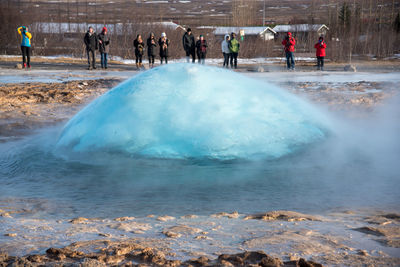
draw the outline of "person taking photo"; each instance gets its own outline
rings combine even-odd
[[[25,69],[29,69],[31,68],[30,64],[31,46],[31,40],[32,36],[30,32],[29,34],[28,28],[26,26],[22,26],[17,28],[17,30],[21,38],[21,50],[22,54],[23,68]]]

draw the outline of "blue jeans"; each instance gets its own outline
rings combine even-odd
[[[107,68],[107,59],[108,53],[101,53],[101,67],[103,68]]]
[[[286,51],[287,67],[287,69],[294,69],[295,67],[294,55],[293,52]]]

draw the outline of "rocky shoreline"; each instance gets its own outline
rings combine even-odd
[[[204,256],[185,261],[175,260],[168,260],[163,252],[157,251],[151,248],[145,247],[137,243],[122,243],[116,242],[116,244],[110,244],[108,248],[98,253],[85,253],[67,248],[49,248],[44,255],[30,255],[26,257],[15,257],[4,254],[0,254],[0,266],[88,266],[149,266],[166,266],[173,267],[184,266],[188,267],[215,266],[241,266],[288,267],[293,266],[304,267],[319,267],[324,265],[312,261],[308,261],[302,258],[298,260],[284,261],[277,258],[273,258],[262,251],[252,251],[235,254],[222,254],[216,259],[212,260]]]
[[[44,220],[33,220],[34,224],[22,214],[27,210],[3,210],[0,216],[4,226],[8,221],[10,231],[3,232],[3,238],[8,240],[8,245],[0,245],[0,266],[308,266],[399,266],[400,258],[378,250],[368,250],[363,248],[366,242],[375,247],[387,248],[395,254],[400,250],[400,214],[387,212],[345,211],[318,216],[289,211],[274,211],[256,214],[244,214],[223,212],[204,217],[193,215],[178,217],[149,215],[145,218],[123,217],[112,219],[85,218],[81,217],[68,220],[58,220],[54,223]],[[16,256],[11,252],[18,247],[44,247],[46,243],[54,244],[42,253],[29,253],[23,256]],[[58,245],[57,237],[61,235],[70,236],[75,241],[64,247]],[[82,240],[81,234],[92,233],[93,238]],[[45,231],[48,237],[42,234],[35,236],[40,231]],[[23,232],[28,227],[32,233]],[[54,239],[49,242],[45,239]]]

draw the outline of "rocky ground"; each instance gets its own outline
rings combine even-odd
[[[258,214],[220,213],[202,218],[193,215],[176,218],[170,216],[148,217],[147,223],[143,223],[143,218],[123,217],[113,219],[77,218],[70,220],[60,220],[56,223],[67,225],[66,235],[78,237],[80,233],[89,232],[97,233],[98,238],[74,242],[64,247],[54,246],[45,249],[45,253],[11,256],[4,251],[12,251],[12,246],[18,246],[18,238],[26,244],[37,241],[33,233],[45,227],[48,232],[54,232],[54,239],[58,233],[48,221],[37,220],[34,227],[26,222],[15,226],[14,230],[5,234],[10,241],[10,245],[0,247],[0,266],[300,266],[304,267],[321,266],[399,266],[400,258],[392,256],[382,251],[361,249],[354,242],[352,235],[358,233],[368,242],[376,242],[397,252],[400,247],[400,215],[396,213],[387,213],[381,212],[367,213],[346,211],[324,216],[317,216],[287,211],[275,211]],[[18,211],[8,213],[3,210],[0,219],[5,220],[18,216]],[[288,243],[294,252],[283,251],[273,252],[274,245],[285,247]],[[32,233],[22,237],[22,228],[30,226]],[[342,231],[332,232],[324,232],[328,228],[340,227]],[[258,249],[259,246],[270,248],[271,254]],[[230,241],[223,242],[219,236],[231,236]],[[205,251],[213,247],[219,249],[212,253]],[[116,234],[112,229],[120,230],[120,234]],[[236,249],[227,249],[232,241],[231,247],[236,247]],[[233,241],[240,236],[240,242]]]
[[[4,138],[8,137],[19,136],[30,132],[34,129],[68,119],[81,108],[82,105],[102,94],[120,82],[120,80],[110,79],[102,79],[104,80],[75,81],[60,83],[38,83],[0,84],[0,137]]]

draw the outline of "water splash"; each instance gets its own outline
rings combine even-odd
[[[57,148],[77,153],[94,151],[119,152],[131,155],[160,158],[208,158],[223,159],[260,157],[265,158],[277,158],[293,152],[300,147],[311,144],[324,138],[328,128],[326,121],[317,110],[304,101],[271,84],[252,79],[234,72],[214,67],[185,64],[170,64],[147,71],[124,82],[92,102],[67,123],[58,141]]]

